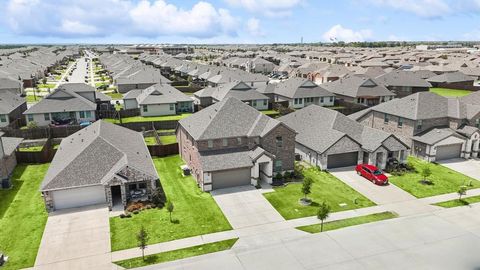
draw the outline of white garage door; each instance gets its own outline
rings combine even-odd
[[[462,144],[461,143],[459,144],[453,144],[441,146],[438,146],[436,150],[436,161],[451,159],[455,158],[459,158],[461,155]]]
[[[105,190],[103,186],[91,186],[89,187],[85,187],[54,191],[53,196],[54,206],[56,210],[61,209],[71,208],[92,205],[97,204],[106,203]]]

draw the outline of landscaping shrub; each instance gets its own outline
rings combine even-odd
[[[161,187],[157,187],[153,192],[152,197],[152,202],[156,207],[161,208],[165,205],[166,199],[165,193]]]
[[[139,210],[135,210],[134,209],[133,214],[137,215],[135,214],[139,214]]]

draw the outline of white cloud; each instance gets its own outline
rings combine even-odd
[[[342,25],[338,24],[331,28],[326,32],[322,36],[325,41],[333,41],[356,42],[360,42],[365,41],[371,38],[373,34],[371,30],[369,29],[364,29],[357,31],[351,29],[345,28]]]
[[[32,36],[46,36],[66,38],[83,36],[94,37],[101,37],[115,35],[126,35],[151,38],[161,36],[177,36],[201,38],[209,38],[217,36],[236,36],[236,29],[238,22],[227,9],[216,8],[208,2],[199,1],[189,9],[183,9],[169,3],[165,0],[148,1],[124,0],[49,0],[9,0],[5,5],[4,20],[6,24],[14,33]]]
[[[233,6],[240,7],[244,8],[251,12],[256,13],[262,13],[270,17],[283,17],[287,16],[291,14],[291,9],[301,4],[303,0],[224,0],[228,3]]]
[[[444,0],[370,0],[377,4],[392,7],[392,8],[412,13],[422,17],[429,18],[441,17],[452,12],[452,9],[448,3]]]
[[[246,23],[246,27],[249,34],[256,37],[261,37],[265,36],[265,34],[262,30],[261,28],[260,21],[256,18],[250,18]]]

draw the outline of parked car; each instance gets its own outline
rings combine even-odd
[[[377,185],[387,185],[388,183],[388,177],[380,170],[375,166],[367,164],[360,164],[356,166],[355,171],[356,169],[357,174],[362,176],[373,183]]]

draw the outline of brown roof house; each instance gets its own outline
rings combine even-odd
[[[274,174],[294,170],[294,157],[296,132],[281,122],[265,115],[254,108],[233,97],[229,97],[179,121],[176,133],[180,155],[187,164],[201,188],[205,191],[244,185],[256,185],[261,180],[271,183]]]

